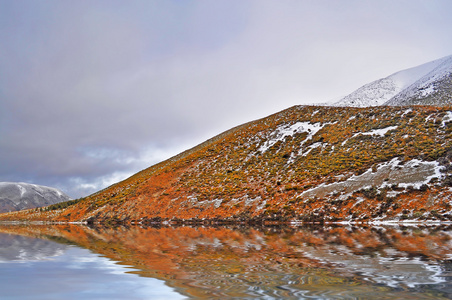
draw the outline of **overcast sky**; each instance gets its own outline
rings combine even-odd
[[[254,0],[204,0],[84,1],[0,0],[0,181],[18,181],[58,187],[74,198],[87,195],[199,143],[234,126],[271,114],[294,105],[326,102],[347,95],[364,84],[414,66],[452,54],[452,0]]]

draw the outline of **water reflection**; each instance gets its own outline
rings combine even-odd
[[[56,226],[22,227],[16,226],[0,227],[0,231],[75,243],[111,259],[138,268],[131,273],[163,280],[183,295],[196,298],[226,298],[351,299],[452,299],[451,267],[452,249],[452,229],[447,227],[381,227],[377,228],[351,227],[256,228],[210,228],[172,227],[155,228],[127,227],[109,228],[60,225]]]
[[[11,261],[21,261],[42,260],[47,259],[50,257],[57,256],[63,254],[67,247],[68,246],[36,238],[29,238],[21,236],[0,233],[0,262]]]
[[[132,269],[130,267],[121,265],[98,254],[93,253],[89,250],[66,244],[67,239],[56,238],[61,244],[47,240],[0,233],[0,299],[4,300],[29,299],[35,300],[40,299],[47,300],[110,299],[134,299],[138,300],[145,299],[182,299],[186,298],[166,286],[163,281],[152,278],[139,277],[125,272]],[[46,236],[51,239],[56,239],[52,236]]]

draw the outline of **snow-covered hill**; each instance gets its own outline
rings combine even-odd
[[[0,182],[0,212],[4,212],[20,210],[45,206],[70,200],[71,198],[57,189],[49,187],[25,183],[7,182]]]
[[[366,107],[384,105],[412,105],[416,104],[423,105],[443,105],[452,103],[451,95],[452,87],[452,56],[448,56],[413,68],[411,68],[395,73],[385,78],[380,79],[365,85],[333,104],[335,106]]]

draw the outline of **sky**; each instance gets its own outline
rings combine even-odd
[[[0,0],[0,181],[35,183],[58,188],[73,198],[83,197],[132,175],[137,172],[194,146],[234,126],[269,115],[295,105],[306,105],[337,100],[365,84],[398,71],[412,67],[452,54],[452,17],[452,1],[446,0],[145,0],[79,0]]]

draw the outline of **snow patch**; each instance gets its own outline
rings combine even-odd
[[[20,197],[23,197],[27,190],[26,189],[26,188],[19,184],[15,185],[17,186],[20,192]]]
[[[363,202],[364,202],[365,199],[361,197],[358,197],[356,202],[350,207],[353,208]]]
[[[324,145],[324,143],[318,142],[315,143],[307,147],[307,151],[303,153],[303,149],[300,149],[299,153],[297,154],[299,155],[306,156],[314,149],[319,147],[323,147]]]
[[[362,132],[356,133],[350,138],[342,142],[342,146],[344,146],[348,140],[356,137],[360,135],[378,135],[382,137],[384,137],[387,132],[397,129],[398,126],[390,126],[388,127],[379,129],[375,129],[368,132]]]
[[[443,117],[442,122],[442,127],[445,127],[447,122],[448,122],[452,121],[452,111],[447,111],[445,116]]]
[[[423,161],[414,159],[402,165],[398,157],[389,161],[378,165],[376,172],[372,172],[372,167],[360,175],[354,175],[344,181],[327,184],[323,183],[315,187],[305,191],[297,196],[307,200],[314,197],[323,197],[330,196],[334,194],[341,193],[341,197],[362,189],[374,186],[378,188],[382,188],[395,184],[402,188],[413,187],[419,189],[422,185],[426,184],[435,178],[442,178],[443,174],[441,172],[442,168],[437,161]]]
[[[410,186],[414,187],[415,188],[419,188],[423,185],[426,184],[435,178],[441,178],[443,175],[441,171],[444,167],[440,165],[437,161],[430,162],[426,161],[422,161],[417,159],[414,159],[405,164],[405,167],[410,168],[416,168],[425,167],[427,166],[431,168],[433,172],[430,176],[425,177],[425,179],[410,183],[398,183],[399,187],[406,188]]]
[[[221,199],[215,199],[213,200],[208,200],[200,201],[194,206],[199,207],[205,207],[212,206],[216,209],[219,208],[223,200]]]
[[[400,116],[403,117],[409,113],[413,111],[411,108],[408,109]]]
[[[388,127],[379,129],[375,129],[368,132],[358,133],[354,134],[352,137],[352,138],[357,136],[360,135],[378,135],[382,137],[388,132],[392,130],[398,129],[396,128],[399,126],[390,126]]]
[[[309,133],[305,140],[302,141],[301,144],[302,145],[308,140],[312,138],[318,131],[329,123],[324,124],[318,123],[311,124],[310,122],[298,122],[292,125],[281,125],[276,128],[277,129],[268,136],[272,137],[266,141],[258,150],[259,152],[263,153],[267,151],[271,147],[280,141],[284,141],[286,137],[292,136],[298,133]]]
[[[266,200],[264,200],[261,204],[262,198],[259,196],[258,196],[254,198],[249,198],[249,195],[245,195],[239,198],[233,198],[225,205],[232,206],[242,203],[244,206],[248,207],[252,206],[256,206],[256,210],[262,210],[264,207],[266,203]]]
[[[263,210],[267,202],[265,199],[263,202],[262,200],[262,203],[256,207],[256,210],[259,211]]]
[[[430,85],[429,87],[422,89],[421,90],[421,96],[424,97],[425,97],[431,94],[435,91],[435,89],[433,85]]]

